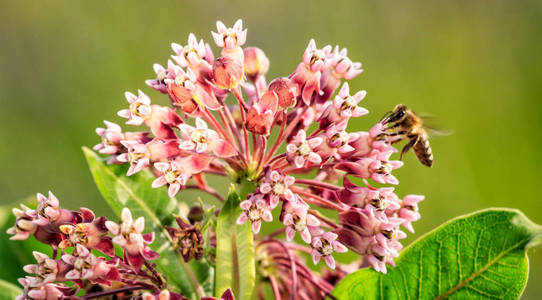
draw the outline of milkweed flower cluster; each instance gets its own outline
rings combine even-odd
[[[211,34],[219,54],[216,59],[210,45],[190,34],[185,46],[173,42],[171,58],[165,66],[154,64],[155,77],[146,81],[147,86],[171,100],[171,106],[155,105],[143,90],[125,93],[127,107],[117,113],[130,126],[145,126],[145,131],[123,131],[119,125],[105,120],[106,127],[95,130],[102,141],[93,148],[108,157],[108,164],[128,164],[128,177],[146,169],[156,175],[152,188],[166,188],[172,198],[185,188],[196,188],[225,201],[207,182],[206,175],[226,176],[236,183],[251,187],[251,191],[241,203],[237,224],[249,223],[256,236],[260,275],[270,281],[274,291],[290,295],[300,293],[307,299],[315,299],[331,294],[332,279],[319,278],[305,267],[299,252],[309,253],[315,265],[322,260],[332,271],[327,271],[330,278],[339,278],[346,273],[336,262],[333,255],[351,250],[362,256],[364,265],[386,274],[386,265],[392,265],[402,247],[400,240],[406,237],[401,227],[413,232],[412,223],[420,218],[417,204],[424,196],[408,195],[401,199],[390,186],[400,183],[392,172],[404,165],[391,157],[396,151],[391,141],[377,138],[390,129],[380,122],[367,131],[352,130],[350,120],[369,114],[361,105],[368,93],[353,90],[348,82],[362,73],[361,63],[352,61],[344,48],[328,46],[319,48],[313,38],[299,56],[300,62],[290,75],[267,80],[270,63],[265,53],[257,47],[243,48],[247,40],[247,31],[239,19],[231,28],[217,21],[217,30]],[[109,281],[103,270],[133,269],[138,272],[158,255],[147,246],[153,241],[153,233],[143,234],[144,222],[142,218],[134,219],[127,209],[123,211],[121,224],[99,218],[92,222],[90,211],[71,212],[59,209],[57,199],[42,197],[37,211],[24,207],[15,211],[18,223],[10,231],[16,239],[23,239],[32,234],[56,248],[75,247],[75,254],[53,263],[39,255],[42,262],[28,269],[47,279],[41,284],[50,284],[56,278],[78,280],[83,277]],[[200,259],[204,252],[200,228],[176,217],[179,228],[167,227],[167,231],[185,260]],[[124,257],[110,260],[96,258],[83,249],[97,249],[108,255],[112,242],[124,249]],[[276,218],[282,223],[282,228],[268,236],[259,234],[262,226]],[[161,299],[170,293],[158,290],[143,299]],[[329,218],[320,213],[320,208],[333,210],[339,218]],[[44,225],[58,228],[53,237],[42,233]],[[81,261],[96,271],[90,276],[89,271],[73,267]],[[24,279],[26,286],[35,286],[36,279]],[[385,186],[376,189],[370,181]],[[276,238],[284,232],[285,242]],[[298,235],[301,244],[293,242]]]
[[[154,237],[154,233],[144,233],[144,218],[140,217],[134,221],[128,208],[122,210],[122,221],[120,226],[104,217],[96,217],[91,210],[84,208],[74,211],[61,208],[55,195],[50,192],[47,197],[41,194],[37,195],[38,206],[35,210],[21,204],[21,209],[12,209],[16,217],[14,226],[8,230],[12,240],[26,240],[32,235],[37,240],[52,247],[52,256],[36,251],[32,252],[37,263],[22,267],[29,275],[18,280],[24,289],[24,294],[16,299],[47,299],[72,299],[80,288],[84,288],[89,284],[94,285],[111,286],[115,284],[128,284],[134,289],[144,287],[151,290],[160,291],[164,284],[161,277],[156,276],[151,260],[156,259],[159,255],[148,247]],[[115,255],[114,244],[124,251],[122,256]],[[104,291],[95,296],[104,296],[115,293]],[[103,256],[97,256],[90,251],[100,252]],[[94,294],[88,294],[88,299],[94,298]],[[68,281],[76,284],[69,286]]]

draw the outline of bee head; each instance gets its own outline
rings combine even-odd
[[[407,107],[401,104],[398,104],[394,109],[389,116],[385,117],[381,122],[382,122],[382,124],[392,123],[401,121],[405,116],[406,115]]]

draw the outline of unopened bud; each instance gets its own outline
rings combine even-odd
[[[264,75],[268,71],[269,67],[269,60],[266,56],[264,52],[260,49],[256,47],[249,47],[244,49],[244,71],[246,75],[250,80],[255,81],[258,76]]]
[[[290,79],[285,77],[281,77],[274,80],[269,86],[269,91],[272,91],[276,93],[278,97],[278,103],[279,109],[283,109],[287,108],[292,107],[296,104],[297,91],[297,87]]]
[[[243,67],[241,63],[235,60],[228,57],[219,57],[213,64],[213,72],[214,82],[217,87],[224,89],[232,89],[238,86],[242,79],[243,75]]]

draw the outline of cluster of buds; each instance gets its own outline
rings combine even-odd
[[[29,275],[18,280],[24,289],[24,293],[16,299],[48,300],[59,299],[70,299],[81,289],[97,285],[109,287],[109,289],[95,294],[87,294],[89,300],[98,296],[115,295],[119,290],[140,289],[159,291],[164,285],[163,279],[156,272],[150,261],[157,258],[159,254],[148,248],[154,237],[154,232],[143,234],[144,226],[143,216],[133,221],[130,211],[125,207],[122,212],[122,221],[119,225],[102,217],[96,217],[91,210],[82,207],[78,212],[61,208],[57,199],[50,191],[48,197],[41,194],[37,195],[38,205],[35,210],[21,204],[21,209],[12,209],[15,216],[15,225],[7,231],[12,240],[26,240],[32,235],[37,240],[52,247],[52,256],[34,250],[35,263],[22,267]],[[114,244],[123,249],[124,256],[116,256]],[[95,256],[91,251],[100,252],[104,256]],[[120,285],[120,289],[111,288],[114,285]],[[170,299],[184,299],[174,297]]]
[[[224,175],[238,181],[247,179],[257,187],[241,204],[242,211],[237,224],[251,222],[254,233],[259,233],[262,223],[272,221],[274,208],[280,207],[280,220],[284,225],[287,241],[291,241],[297,233],[310,247],[315,264],[321,259],[331,268],[336,268],[333,252],[345,252],[349,248],[366,257],[376,270],[386,272],[385,264],[392,264],[402,246],[398,241],[406,235],[397,228],[401,225],[411,230],[411,222],[420,218],[415,204],[423,198],[410,195],[401,200],[388,188],[374,189],[366,180],[395,185],[399,182],[391,172],[404,164],[390,158],[397,150],[389,142],[376,138],[388,129],[380,122],[368,131],[349,132],[347,128],[350,119],[364,116],[368,111],[358,105],[366,96],[366,91],[351,92],[349,84],[342,80],[351,80],[362,72],[361,63],[350,60],[345,49],[329,46],[318,48],[314,40],[310,40],[295,71],[287,77],[279,77],[267,84],[265,75],[269,68],[269,60],[261,49],[254,47],[241,48],[246,43],[247,33],[239,19],[231,29],[217,21],[217,32],[212,32],[213,41],[222,50],[216,60],[210,46],[190,33],[186,47],[173,43],[174,53],[166,68],[155,64],[156,79],[147,80],[147,84],[170,98],[173,108],[151,105],[150,98],[140,91],[137,95],[126,93],[130,108],[119,112],[128,125],[147,124],[147,132],[121,133],[115,125],[108,122],[109,130],[98,129],[103,141],[95,149],[112,155],[110,162],[130,162],[129,175],[148,167],[157,177],[153,187],[167,186],[172,197],[193,179],[195,187],[207,192],[213,192],[204,179],[205,174]],[[322,207],[336,210],[339,216],[338,223],[323,218],[313,207]],[[346,176],[359,177],[366,183],[365,187],[354,186]],[[316,179],[298,179],[295,175],[315,172]],[[278,152],[283,144],[285,153]],[[344,185],[337,185],[343,177]],[[270,137],[276,129],[276,138]],[[230,94],[233,102],[227,102]]]

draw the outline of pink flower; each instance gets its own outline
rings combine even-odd
[[[23,286],[24,290],[23,294],[16,297],[15,300],[49,300],[68,299],[76,294],[78,288],[69,286],[62,284],[57,284],[49,283],[42,285],[35,285],[33,278],[29,277],[24,278],[18,278],[19,283]]]
[[[403,165],[403,161],[390,161],[389,158],[392,152],[378,152],[376,151],[368,157],[362,158],[354,162],[341,162],[336,165],[336,168],[347,172],[347,173],[357,177],[368,179],[370,178],[379,183],[398,184],[398,180],[390,173],[395,169],[399,168]]]
[[[30,235],[35,233],[38,226],[34,221],[34,217],[33,217],[28,213],[33,210],[20,203],[21,209],[15,208],[14,207],[12,211],[16,218],[15,221],[15,225],[7,230],[7,234],[14,235],[10,237],[10,240],[26,240]]]
[[[184,139],[180,144],[180,149],[188,151],[194,151],[197,153],[212,153],[219,157],[230,157],[236,155],[236,150],[229,142],[219,137],[217,132],[213,130],[210,130],[205,122],[199,118],[196,118],[196,128],[186,124],[181,124],[179,128]]]
[[[363,208],[367,205],[370,205],[374,207],[378,210],[382,210],[391,209],[396,210],[400,208],[398,201],[398,197],[394,194],[394,188],[390,187],[377,188],[367,187],[361,187],[354,184],[345,177],[343,183],[344,188],[338,191],[337,192],[337,196],[340,201],[346,204],[354,207]]]
[[[306,138],[306,134],[304,130],[299,130],[292,140],[290,144],[288,144],[286,148],[287,154],[287,158],[289,161],[294,163],[297,168],[303,168],[307,163],[316,165],[322,163],[322,158],[316,153],[312,150],[324,142],[322,137],[315,137],[308,140]]]
[[[152,186],[153,188],[157,188],[167,184],[169,186],[168,191],[168,195],[173,198],[184,184],[191,178],[193,174],[199,173],[207,168],[211,160],[211,158],[207,156],[199,155],[194,154],[186,157],[180,158],[167,162],[156,162],[154,166],[162,175],[153,181]]]
[[[38,284],[43,285],[41,284],[51,283],[57,280],[57,275],[59,275],[59,266],[56,260],[50,258],[45,254],[41,253],[37,251],[33,251],[33,255],[38,263],[34,264],[24,265],[23,270],[28,273],[33,274],[37,277],[33,277],[35,283],[34,285]]]
[[[174,67],[172,79],[166,79],[167,90],[174,105],[179,107],[186,113],[191,116],[198,116],[201,112],[201,107],[205,107],[214,110],[218,110],[221,106],[213,93],[212,89],[206,84],[197,81],[197,77],[191,69],[187,69],[186,72],[179,66]]]
[[[303,240],[308,244],[312,243],[311,242],[311,235],[308,226],[315,227],[319,226],[320,222],[314,215],[308,214],[308,210],[309,206],[299,198],[295,201],[288,201],[284,202],[283,207],[283,224],[287,226],[285,231],[287,240],[289,241],[293,240],[296,232],[298,232]]]
[[[91,282],[111,285],[111,280],[120,280],[120,275],[116,267],[118,263],[116,259],[107,262],[103,257],[97,257],[90,253],[90,251],[79,243],[76,247],[76,251],[74,251],[73,255],[67,254],[62,255],[62,261],[69,265],[72,269],[66,273],[65,278],[77,282],[84,280],[90,280]]]
[[[187,300],[189,299],[185,297],[180,294],[174,293],[167,290],[163,290],[159,292],[154,294],[151,294],[147,292],[146,292],[141,295],[141,299],[144,300]]]
[[[266,173],[263,183],[260,185],[259,190],[262,194],[266,194],[270,195],[270,207],[271,209],[275,208],[278,204],[280,199],[283,199],[287,201],[295,201],[295,196],[293,192],[288,188],[295,183],[295,178],[291,176],[283,175],[276,170],[269,169]]]
[[[240,46],[244,45],[246,41],[247,33],[247,29],[243,30],[242,25],[242,20],[238,19],[234,24],[233,28],[227,28],[221,21],[217,21],[217,33],[211,31],[211,33],[216,45],[222,49],[223,47],[222,56],[228,56],[238,61],[242,64],[243,62],[243,52]]]
[[[140,90],[138,90],[138,94],[137,96],[129,92],[125,92],[125,96],[129,104],[130,104],[129,109],[124,109],[118,112],[119,117],[127,118],[128,120],[125,124],[138,126],[142,124],[145,120],[149,118],[152,112],[151,107],[151,103],[150,98],[146,95]]]
[[[56,221],[60,216],[59,202],[57,197],[49,191],[48,197],[46,197],[40,193],[37,194],[37,199],[39,203],[36,210],[28,210],[27,212],[31,217],[35,218],[33,222],[39,226],[44,226],[48,224]]]
[[[275,119],[275,114],[277,110],[278,98],[275,92],[269,91],[262,96],[258,102],[254,103],[248,112],[246,126],[248,130],[254,133],[262,135],[269,135]]]
[[[359,62],[353,63],[347,56],[347,49],[345,48],[339,51],[339,47],[336,46],[333,52],[327,57],[330,62],[330,68],[323,72],[320,83],[322,92],[322,94],[317,96],[317,102],[322,103],[328,100],[334,92],[339,86],[342,78],[348,80],[352,79],[358,75],[363,71]]]
[[[331,46],[327,46],[322,49],[317,49],[314,39],[311,39],[303,55],[302,62],[298,66],[295,71],[290,77],[298,86],[298,87],[301,92],[302,100],[308,105],[310,104],[313,93],[320,94],[320,84],[321,72],[329,68],[329,62],[327,58],[331,52]]]
[[[245,222],[250,220],[252,224],[252,231],[256,234],[260,231],[261,225],[261,219],[267,222],[271,222],[273,218],[271,213],[270,208],[262,194],[256,194],[258,193],[250,195],[248,199],[241,202],[239,206],[243,209],[243,213],[239,216],[237,220],[237,224],[244,224]]]
[[[325,138],[325,142],[317,146],[314,150],[322,159],[324,163],[333,157],[340,160],[342,154],[353,151],[354,149],[349,143],[358,139],[358,133],[349,133],[345,131],[347,123],[346,120],[336,124],[334,124],[328,127],[323,134],[320,134],[317,136]]]
[[[108,220],[105,224],[108,230],[114,235],[113,242],[124,249],[124,255],[126,260],[134,269],[139,270],[143,264],[145,260],[150,260],[158,258],[159,255],[148,247],[147,244],[151,244],[154,239],[154,233],[152,232],[146,234],[142,234],[144,228],[145,222],[143,217],[140,217],[134,221],[131,213],[128,208],[123,208],[121,216],[122,221],[120,225]]]
[[[59,230],[66,236],[60,243],[58,247],[63,250],[69,247],[74,247],[79,244],[87,248],[96,249],[109,256],[114,256],[114,249],[111,238],[106,235],[109,230],[105,227],[106,217],[99,217],[91,222],[79,223],[74,225],[68,224],[60,225]]]
[[[202,63],[206,63],[205,56],[206,58],[206,48],[202,39],[199,43],[193,33],[190,33],[188,39],[187,45],[184,47],[176,43],[172,43],[171,46],[176,55],[172,55],[173,60],[181,67],[198,67]]]
[[[402,225],[411,232],[414,232],[411,222],[418,221],[421,217],[420,213],[418,211],[418,202],[421,202],[425,197],[421,195],[408,195],[403,198],[402,203],[401,209],[399,211],[399,217],[405,220],[405,221]]]
[[[361,91],[357,92],[354,96],[350,96],[348,83],[345,82],[339,93],[335,98],[332,104],[328,105],[327,107],[320,117],[318,121],[320,122],[320,128],[322,129],[326,128],[332,124],[339,123],[352,117],[359,117],[365,115],[369,111],[356,105],[365,97],[366,93],[365,91]]]
[[[102,143],[95,145],[93,149],[103,154],[114,154],[119,152],[120,140],[125,139],[120,126],[114,123],[108,121],[104,121],[107,128],[106,129],[102,128],[97,128],[96,132],[102,139]]]
[[[174,67],[175,67],[174,63],[170,60],[168,60],[167,69],[159,64],[154,64],[153,67],[154,71],[156,74],[156,79],[145,80],[145,83],[149,86],[158,91],[164,94],[168,93],[166,85],[165,80],[174,78],[173,73]]]
[[[338,236],[334,233],[330,232],[327,232],[320,236],[313,237],[311,246],[312,246],[311,256],[314,264],[317,264],[322,257],[325,262],[331,269],[335,269],[335,261],[332,255],[333,251],[334,252],[342,253],[347,252],[347,248],[342,244],[336,240]]]
[[[147,149],[147,145],[139,143],[135,141],[121,141],[122,145],[128,149],[128,152],[122,154],[117,157],[117,160],[121,162],[130,162],[130,167],[127,173],[127,176],[130,176],[140,171],[146,167],[150,164],[150,154]]]

